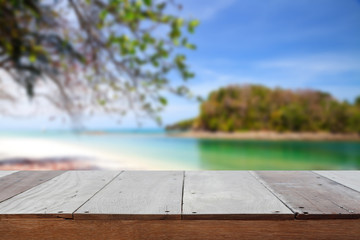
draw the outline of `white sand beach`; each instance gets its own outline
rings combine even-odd
[[[0,137],[0,162],[4,160],[24,158],[29,159],[54,159],[63,157],[69,159],[85,160],[95,164],[98,168],[102,169],[141,170],[174,170],[183,169],[185,166],[176,166],[172,163],[171,165],[166,163],[154,163],[149,160],[131,156],[127,156],[119,153],[93,147],[82,144],[70,143],[64,141],[58,140],[36,138],[14,137]]]

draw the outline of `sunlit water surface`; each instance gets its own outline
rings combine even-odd
[[[102,150],[114,152],[139,159],[145,159],[150,162],[160,164],[164,163],[184,166],[184,168],[210,170],[297,170],[320,169],[360,169],[360,142],[303,141],[269,141],[247,140],[204,140],[184,138],[179,138],[168,136],[163,130],[149,130],[133,131],[129,130],[119,131],[109,131],[105,134],[75,134],[72,132],[60,132],[55,131],[43,133],[39,132],[4,132],[0,134],[1,138],[7,136],[16,137],[43,138],[88,146]]]

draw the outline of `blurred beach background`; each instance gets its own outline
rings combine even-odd
[[[182,41],[190,50],[183,50],[188,65],[196,75],[186,83],[192,93],[189,98],[163,91],[164,80],[155,79],[160,86],[155,98],[160,107],[159,118],[133,114],[137,109],[121,99],[116,104],[125,108],[107,115],[107,110],[116,105],[107,104],[104,98],[115,95],[103,86],[93,86],[91,94],[85,92],[81,97],[101,96],[94,100],[96,107],[92,113],[74,119],[74,111],[61,111],[40,95],[47,92],[46,81],[39,81],[34,91],[21,81],[14,81],[5,68],[0,64],[0,170],[96,169],[185,170],[339,170],[360,169],[360,0],[340,1],[336,0],[300,1],[278,0],[219,0],[199,1],[181,0],[180,20],[171,22],[172,26],[182,25],[186,19],[199,19],[190,21],[188,29],[192,31],[199,24],[194,35],[185,34],[197,48],[186,41]],[[182,83],[182,78],[171,72],[167,79],[172,84]],[[81,94],[76,88],[67,87],[68,79],[64,78],[65,91],[73,89],[77,100]],[[100,11],[100,18],[103,22],[112,12]],[[125,89],[125,94],[135,92],[130,82]],[[31,53],[28,61],[36,66],[37,60]],[[64,73],[71,71],[72,64],[64,58],[68,65]],[[153,60],[150,69],[156,69],[159,63]],[[152,1],[140,1],[145,9]],[[61,13],[71,22],[75,17]],[[145,113],[152,112],[148,105],[144,105]],[[181,67],[185,57],[177,58]],[[97,64],[107,67],[99,58]],[[123,36],[116,41],[129,41]],[[146,100],[147,94],[136,96]],[[153,42],[146,34],[147,44]],[[0,53],[0,61],[7,59]],[[109,73],[116,68],[112,64]],[[130,20],[137,16],[127,15]],[[122,42],[120,47],[129,46]],[[114,82],[105,83],[112,87]],[[171,9],[170,14],[178,13]],[[186,76],[191,74],[182,72]]]

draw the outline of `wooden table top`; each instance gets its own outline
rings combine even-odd
[[[96,219],[139,220],[260,220],[313,219],[360,219],[360,171],[0,171],[0,219],[33,218]]]

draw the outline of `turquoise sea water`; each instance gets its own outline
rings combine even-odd
[[[10,136],[15,137],[44,138],[89,146],[102,150],[106,150],[143,159],[159,164],[163,163],[170,164],[182,165],[186,168],[196,169],[221,170],[294,170],[321,169],[360,169],[360,142],[338,142],[324,141],[320,142],[310,141],[269,141],[247,140],[204,140],[184,138],[179,138],[168,136],[163,130],[130,130],[114,131],[108,130],[106,134],[97,135],[87,134],[76,134],[70,131],[53,131],[44,133],[40,132],[4,132],[0,133],[0,137]]]

